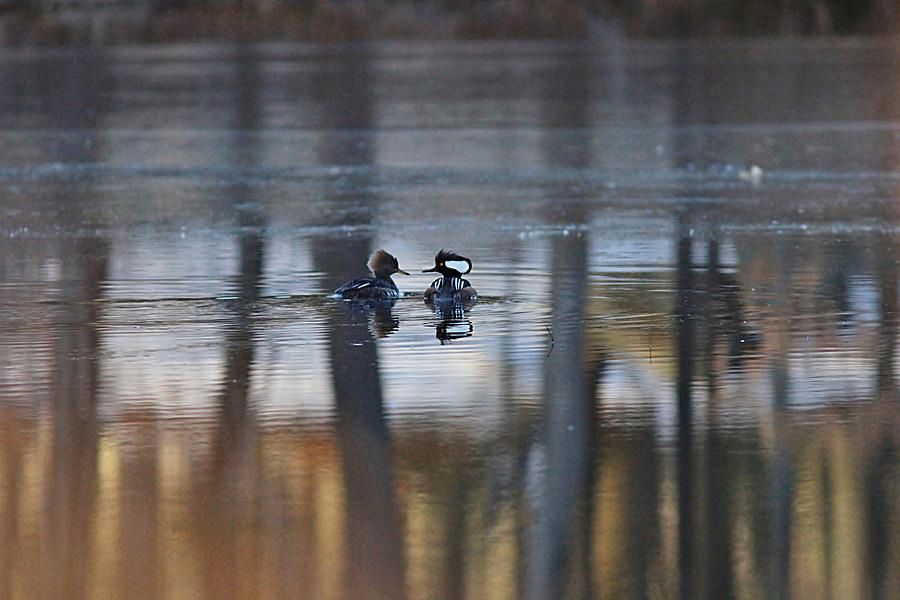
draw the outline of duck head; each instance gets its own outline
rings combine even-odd
[[[405,275],[409,275],[409,273],[400,269],[398,261],[394,256],[382,249],[379,249],[370,255],[367,265],[369,269],[376,277],[383,278],[389,277],[395,273],[400,273]]]
[[[435,266],[429,269],[423,270],[423,272],[437,272],[446,277],[460,277],[470,272],[472,268],[472,264],[471,260],[452,251],[441,249],[435,257]]]

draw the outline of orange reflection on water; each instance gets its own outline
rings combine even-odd
[[[403,589],[391,589],[393,575],[376,571],[348,573],[348,536],[365,523],[348,524],[347,501],[335,439],[329,431],[276,426],[251,428],[223,448],[210,424],[170,424],[146,414],[103,426],[94,447],[66,453],[51,418],[7,406],[2,409],[0,522],[3,598],[367,598],[379,595],[369,585],[399,597],[522,597],[528,573],[537,498],[524,480],[496,497],[498,481],[479,465],[464,434],[447,435],[396,430],[397,501],[402,523]],[[772,544],[785,542],[790,549],[789,589],[793,598],[818,598],[830,591],[847,596],[890,597],[900,589],[900,548],[890,526],[897,522],[896,458],[897,418],[890,410],[875,405],[843,414],[842,424],[814,426],[788,415],[783,424],[795,482],[787,506],[788,538],[778,541],[772,513],[771,472],[763,449],[758,465],[739,459],[761,438],[737,432],[719,432],[718,457],[701,448],[697,453],[694,576],[696,588],[712,593],[727,572],[727,588],[740,597],[767,597],[772,591]],[[603,428],[588,506],[574,517],[587,534],[582,559],[568,565],[564,596],[618,597],[633,593],[670,597],[679,593],[678,509],[672,457],[612,428]],[[353,550],[383,566],[383,547]],[[872,564],[872,543],[882,543],[880,563]],[[568,547],[572,553],[582,542],[574,537]],[[510,449],[502,443],[496,449],[501,455]],[[586,587],[572,589],[580,578]],[[710,469],[719,476],[706,480]]]

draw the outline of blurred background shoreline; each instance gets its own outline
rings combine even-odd
[[[190,41],[292,41],[343,42],[367,40],[426,39],[586,39],[611,36],[648,37],[860,35],[890,35],[900,32],[900,0],[755,0],[493,0],[389,0],[371,1],[305,0],[0,0],[0,46],[31,46],[96,45]]]

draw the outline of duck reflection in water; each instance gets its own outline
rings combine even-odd
[[[433,304],[433,309],[435,314],[439,320],[435,325],[436,331],[436,336],[442,345],[453,340],[469,337],[473,336],[473,326],[471,321],[467,316],[468,308],[464,305],[460,303],[446,303],[441,302]]]
[[[384,338],[396,332],[399,328],[400,321],[393,312],[393,307],[397,301],[396,297],[387,299],[371,299],[340,303],[348,318],[349,324],[356,324],[367,323],[369,330],[374,338]]]

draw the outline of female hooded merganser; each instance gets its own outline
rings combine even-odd
[[[367,264],[374,277],[361,278],[346,283],[335,290],[334,294],[345,299],[383,299],[396,298],[401,295],[398,288],[391,278],[391,274],[398,273],[409,275],[409,273],[400,269],[396,258],[384,250],[380,249],[372,253]]]
[[[467,274],[472,270],[472,261],[454,252],[442,249],[435,257],[435,266],[422,272],[439,272],[443,277],[434,280],[424,294],[425,303],[431,303],[436,301],[453,302],[471,302],[477,298],[477,293],[468,280],[461,276]]]

